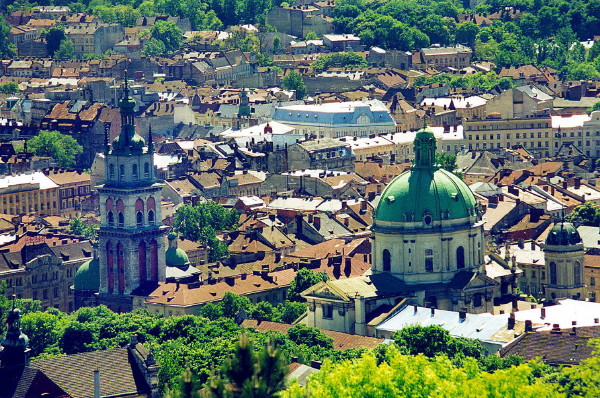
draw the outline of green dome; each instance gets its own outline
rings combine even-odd
[[[172,232],[168,234],[169,247],[166,251],[165,255],[166,259],[166,265],[174,267],[183,267],[189,265],[189,260],[188,256],[184,250],[178,248],[178,237],[176,233]]]
[[[74,283],[74,289],[77,291],[98,291],[100,283],[99,270],[99,260],[96,258],[84,262],[78,269],[75,276]]]
[[[122,151],[139,152],[143,151],[146,144],[144,139],[140,135],[135,132],[134,126],[124,126],[122,131],[119,136],[114,139],[112,145],[113,150],[118,151]]]
[[[561,246],[576,245],[583,242],[576,228],[571,223],[563,221],[555,224],[548,234],[546,241],[546,245]]]
[[[432,131],[425,127],[417,132],[414,143],[415,158],[411,170],[404,173],[394,179],[386,188],[382,194],[374,216],[374,228],[378,226],[378,222],[390,223],[409,222],[417,222],[422,221],[426,226],[436,221],[465,218],[477,215],[477,203],[474,195],[465,183],[451,172],[438,168],[435,164],[436,139]]]
[[[375,212],[375,224],[379,221],[391,222],[426,221],[426,215],[430,216],[432,221],[439,221],[445,219],[465,218],[476,214],[477,203],[474,195],[465,183],[452,173],[442,169],[432,170],[413,169],[395,178],[382,193],[381,198]]]
[[[168,248],[165,254],[166,260],[166,265],[169,266],[180,267],[184,266],[189,265],[189,260],[188,256],[185,251],[179,248]]]

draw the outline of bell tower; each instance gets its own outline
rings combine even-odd
[[[155,170],[153,161],[154,147],[150,129],[148,143],[135,131],[134,117],[135,101],[130,95],[127,79],[125,79],[124,94],[119,103],[122,122],[121,132],[109,146],[107,136],[105,140],[105,183],[99,186],[101,223],[99,231],[100,271],[99,304],[104,304],[115,311],[132,311],[132,292],[147,282],[155,283],[165,280],[165,235],[168,228],[161,224],[160,196],[163,184],[155,178]]]

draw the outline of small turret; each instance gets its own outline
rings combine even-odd
[[[29,364],[29,355],[30,349],[28,348],[29,338],[22,332],[20,322],[20,310],[15,307],[15,300],[13,296],[13,307],[9,312],[7,319],[7,332],[4,338],[1,342],[3,348],[0,352],[0,365],[2,368],[13,369],[19,369],[24,367]]]

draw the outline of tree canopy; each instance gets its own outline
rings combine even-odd
[[[600,220],[600,207],[592,202],[588,202],[584,204],[576,207],[575,207],[572,212],[567,215],[565,219],[570,222],[588,226],[599,226]]]
[[[76,157],[83,152],[83,147],[77,143],[75,139],[70,136],[62,134],[60,132],[52,130],[41,130],[37,135],[28,141],[28,149],[32,151],[35,155],[52,157],[60,167],[68,168],[74,166],[76,162]]]
[[[306,94],[306,86],[303,79],[301,74],[295,71],[291,71],[284,77],[282,85],[285,90],[291,90],[296,92],[296,99],[302,99]]]

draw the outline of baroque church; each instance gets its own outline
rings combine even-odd
[[[519,272],[517,268],[484,261],[484,241],[482,212],[471,190],[459,177],[435,165],[436,141],[433,132],[424,127],[416,133],[414,144],[415,157],[411,169],[395,178],[384,190],[375,209],[372,230],[373,235],[372,268],[370,275],[319,283],[301,294],[308,300],[308,326],[366,335],[378,318],[401,303],[408,303],[448,310],[475,313],[492,312],[494,305],[510,302],[516,293],[516,278]]]

